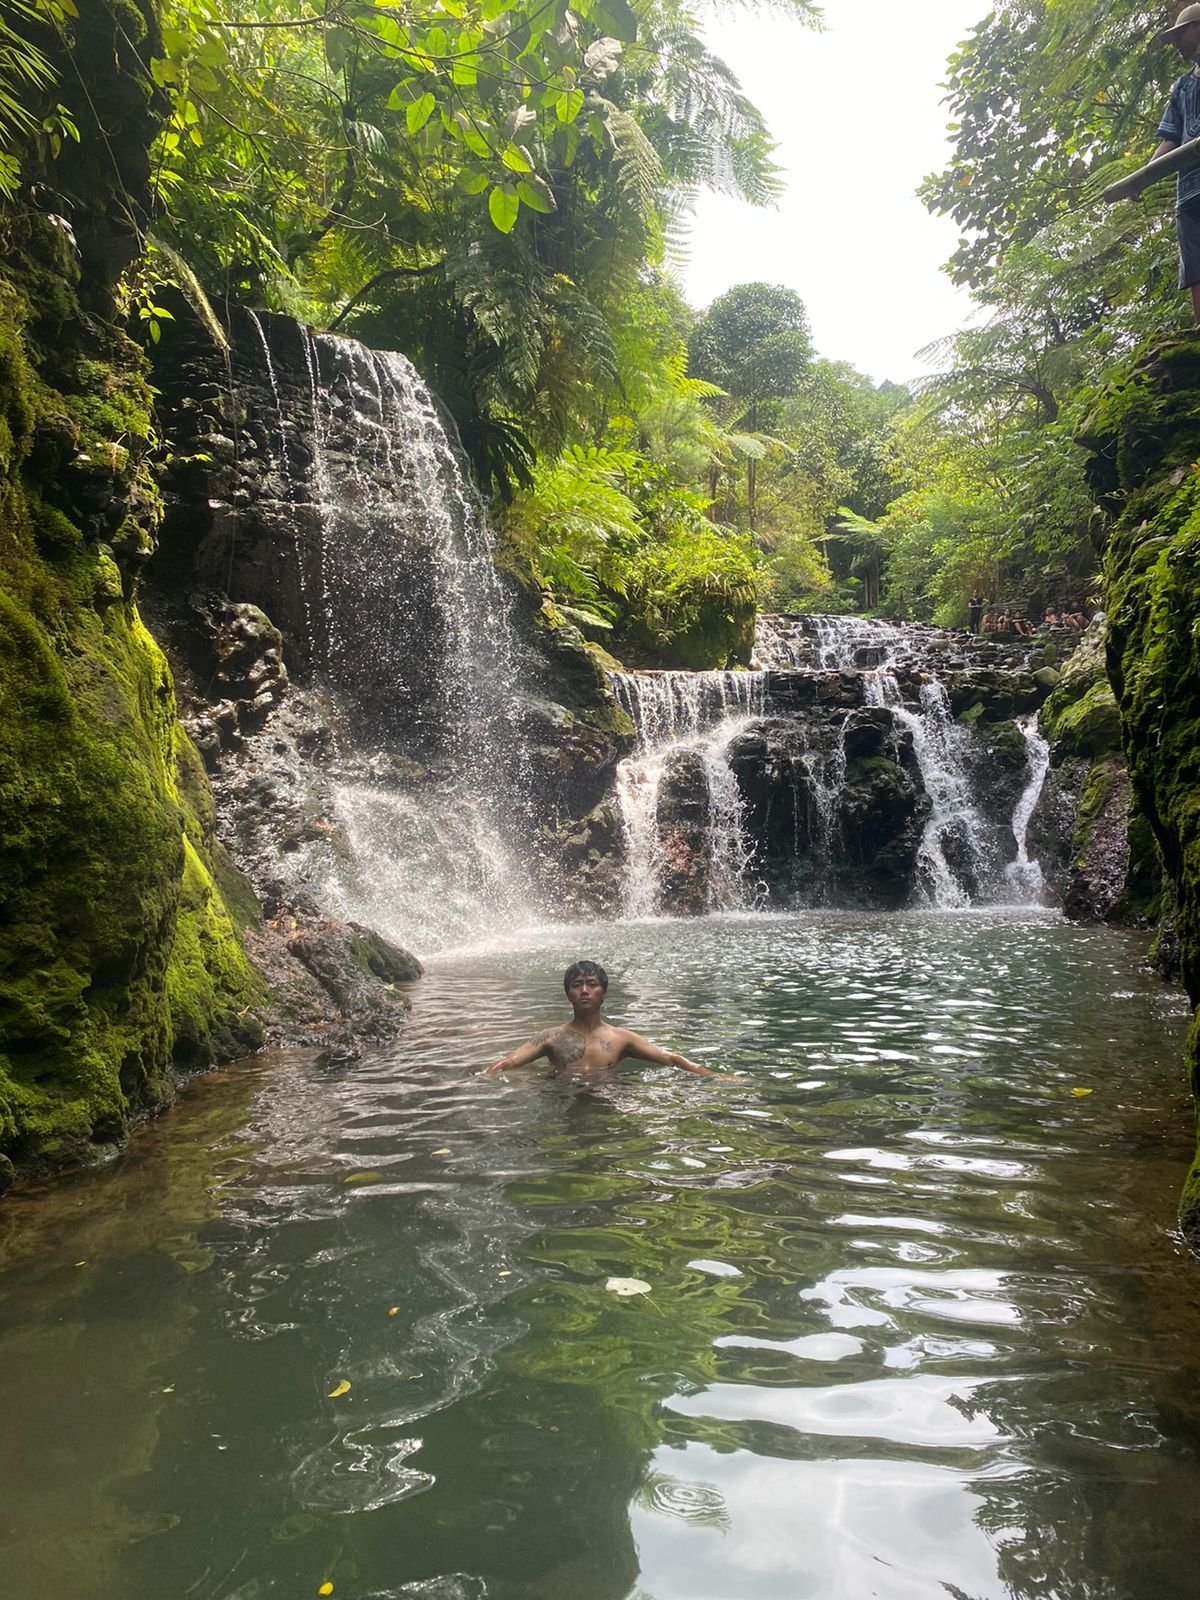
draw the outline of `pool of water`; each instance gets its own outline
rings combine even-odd
[[[400,1044],[340,1070],[282,1052],[198,1083],[111,1168],[12,1197],[0,1209],[0,1567],[23,1600],[245,1600],[311,1596],[331,1582],[335,1600],[926,1600],[1170,1600],[1195,1595],[1193,1512],[1200,1495],[1200,1275],[1170,1229],[1192,1128],[1180,1061],[1187,1007],[1145,971],[1142,941],[1036,913],[734,919],[551,930],[434,961]],[[749,1080],[739,1087],[632,1063],[617,1085],[581,1092],[529,1071],[504,1081],[477,1075],[490,1059],[561,1013],[561,969],[580,954],[609,966],[611,1018]],[[622,1298],[612,1279],[641,1279],[650,1292]]]

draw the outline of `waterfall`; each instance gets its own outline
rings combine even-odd
[[[1043,790],[1050,763],[1050,745],[1041,732],[1037,715],[1032,713],[1016,720],[1026,743],[1029,763],[1029,778],[1016,807],[1013,818],[1013,832],[1017,848],[1016,859],[1005,868],[1008,882],[1020,902],[1035,902],[1040,899],[1045,887],[1045,880],[1040,864],[1028,856],[1028,828]]]
[[[492,557],[491,531],[428,388],[404,355],[370,350],[351,340],[304,331],[301,376],[310,413],[310,452],[288,451],[279,384],[261,321],[251,318],[262,343],[268,384],[279,411],[280,465],[291,470],[302,505],[289,529],[294,540],[307,528],[305,549],[295,549],[313,706],[327,719],[333,755],[325,774],[314,774],[305,743],[312,732],[279,718],[257,737],[255,754],[275,773],[302,811],[318,812],[301,847],[284,849],[284,877],[340,916],[368,923],[423,954],[530,918],[532,834],[527,744],[520,718],[521,692],[507,598]]]
[[[617,699],[634,723],[638,741],[635,753],[620,764],[617,775],[617,795],[625,842],[624,911],[631,917],[653,916],[664,908],[664,877],[686,847],[663,815],[664,782],[685,752],[697,756],[704,783],[703,808],[692,849],[704,874],[702,889],[705,910],[738,910],[753,901],[753,889],[748,876],[754,849],[744,834],[742,797],[728,759],[730,744],[763,712],[765,679],[762,673],[711,672],[707,673],[663,672],[642,674],[612,673],[609,679]]]
[[[954,721],[944,685],[936,680],[921,685],[919,712],[907,708],[896,676],[885,667],[867,675],[867,693],[871,703],[889,708],[895,721],[911,733],[914,751],[931,808],[918,855],[919,881],[931,904],[941,910],[969,906],[984,877],[986,861],[986,829],[976,807],[967,775],[968,732]]]

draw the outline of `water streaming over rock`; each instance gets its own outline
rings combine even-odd
[[[1028,855],[1029,826],[1042,794],[1050,764],[1050,745],[1040,730],[1037,717],[1031,714],[1017,719],[1017,725],[1026,743],[1029,756],[1029,778],[1013,816],[1013,833],[1016,844],[1016,857],[1005,869],[1016,898],[1029,901],[1041,900],[1045,889],[1045,878],[1039,862]]]
[[[1037,691],[1025,657],[938,629],[857,617],[760,618],[754,672],[614,675],[614,690],[638,730],[638,749],[620,768],[617,788],[625,839],[625,908],[637,915],[771,904],[924,903],[942,909],[1037,899],[1040,881],[1024,840],[1045,772],[1045,743],[1036,730]]]
[[[744,833],[744,800],[728,760],[732,741],[763,713],[765,676],[759,673],[706,673],[662,672],[610,676],[616,697],[635,725],[638,743],[635,753],[619,765],[616,782],[626,845],[625,913],[640,918],[668,910],[732,910],[751,904],[756,896],[750,873],[754,849]]]
[[[288,525],[296,567],[286,580],[300,590],[305,637],[297,641],[310,669],[306,693],[256,737],[251,753],[308,821],[299,840],[271,839],[277,818],[268,811],[256,824],[268,835],[250,855],[276,853],[285,882],[305,889],[338,915],[370,923],[401,942],[426,951],[475,935],[489,923],[523,918],[530,903],[530,779],[520,711],[521,686],[506,594],[492,557],[491,531],[431,393],[406,357],[303,329],[303,368],[309,417],[302,474],[293,462],[282,420],[286,404],[267,334],[253,317],[277,411],[280,464],[302,507]]]
[[[212,440],[223,461],[204,500],[209,522],[183,526],[192,567],[185,592],[224,590],[263,638],[280,627],[290,676],[214,707],[200,737],[217,782],[224,836],[270,900],[298,905],[297,895],[425,954],[554,914],[690,915],[800,905],[958,905],[1038,896],[1037,870],[1025,844],[1045,752],[1030,721],[1046,691],[1032,677],[1030,650],[887,620],[829,616],[761,617],[752,671],[614,671],[605,687],[593,657],[528,624],[518,645],[488,526],[436,401],[405,357],[307,330],[286,318],[248,314],[233,344],[234,438]],[[636,730],[631,753],[620,710]]]

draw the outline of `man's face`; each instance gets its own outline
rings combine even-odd
[[[567,991],[568,997],[574,1009],[578,1011],[593,1012],[598,1010],[603,1001],[605,992],[598,979],[591,975],[580,975],[572,979]]]
[[[1171,42],[1184,60],[1191,61],[1200,51],[1200,21],[1190,24],[1181,32],[1173,38]]]

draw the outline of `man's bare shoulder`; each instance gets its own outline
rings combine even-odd
[[[632,1029],[614,1026],[610,1026],[609,1031],[614,1036],[620,1050],[625,1051],[632,1051],[642,1048],[656,1048],[652,1042]]]

